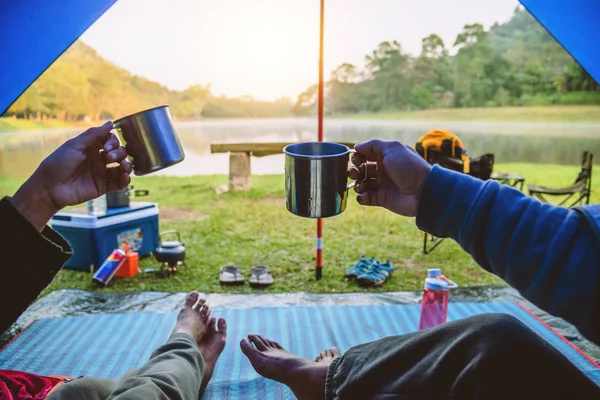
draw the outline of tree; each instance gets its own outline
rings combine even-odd
[[[318,85],[313,85],[307,89],[299,95],[297,101],[294,106],[293,111],[295,116],[304,116],[308,115],[316,108],[318,92]]]
[[[447,56],[448,54],[443,41],[437,34],[432,34],[422,39],[422,47],[421,56],[426,58],[433,59],[440,59]]]
[[[455,41],[454,46],[460,49],[472,46],[481,41],[484,40],[487,35],[482,25],[478,23],[470,24],[464,26],[463,31],[459,33]]]
[[[419,109],[426,109],[433,105],[435,101],[435,97],[431,91],[427,87],[423,86],[417,86],[413,88],[410,94],[410,103]]]
[[[331,80],[343,83],[348,83],[355,82],[358,76],[356,68],[353,64],[343,63],[334,70],[331,75]]]

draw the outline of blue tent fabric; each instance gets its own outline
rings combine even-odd
[[[31,0],[25,1],[7,0],[0,2],[0,116],[4,113],[17,98],[90,26],[117,0]]]
[[[600,0],[573,0],[566,2],[562,0],[519,0],[523,5],[554,37],[580,64],[596,81],[600,83],[600,53],[597,48],[600,41]]]
[[[420,305],[369,305],[365,306],[318,306],[264,307],[214,310],[215,316],[223,316],[229,321],[227,346],[217,365],[204,399],[234,399],[243,398],[266,399],[293,399],[291,392],[284,386],[258,376],[239,349],[239,340],[248,333],[257,332],[278,341],[290,351],[312,359],[323,349],[336,345],[343,353],[355,345],[387,336],[417,331]],[[175,323],[177,312],[160,314],[146,313],[118,314],[105,314],[67,318],[43,319],[34,323],[0,353],[0,369],[16,369],[43,375],[59,374],[77,377],[81,375],[114,378],[122,376],[130,369],[141,366],[149,357],[154,349],[166,341]],[[464,302],[449,304],[449,321],[483,313],[507,313],[518,318],[560,351],[592,380],[600,386],[600,369],[596,363],[522,307],[512,302]]]

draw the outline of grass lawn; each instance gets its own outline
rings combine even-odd
[[[471,108],[436,109],[401,112],[363,113],[345,116],[342,118],[355,119],[408,120],[466,121],[522,122],[600,122],[600,106],[533,106],[529,107],[493,107]]]
[[[54,120],[50,120],[40,121],[19,119],[9,118],[0,118],[0,132],[7,132],[21,130],[28,130],[49,129],[66,127],[71,126],[76,126],[80,123],[69,123],[62,121]]]
[[[178,292],[196,289],[206,292],[248,292],[257,291],[247,286],[231,288],[219,286],[218,269],[229,262],[239,265],[247,278],[252,265],[267,265],[271,267],[275,282],[266,292],[295,292],[299,291],[339,293],[365,290],[343,279],[343,272],[363,254],[382,260],[389,258],[397,268],[392,278],[378,291],[416,290],[420,288],[427,268],[443,267],[444,273],[462,286],[500,283],[500,280],[478,267],[454,242],[447,240],[430,255],[422,254],[422,238],[414,225],[414,220],[398,216],[382,209],[360,207],[352,199],[343,215],[324,221],[324,278],[317,282],[314,277],[315,221],[293,216],[285,210],[283,175],[253,176],[253,189],[248,192],[233,192],[220,195],[215,194],[215,187],[227,183],[227,176],[198,176],[181,178],[154,176],[133,179],[136,188],[148,188],[152,194],[143,200],[158,202],[161,210],[160,221],[161,230],[176,229],[181,233],[187,249],[187,262],[172,279],[159,278],[152,274],[141,274],[131,279],[114,279],[104,291],[154,290]],[[569,185],[575,178],[580,168],[573,166],[523,164],[503,164],[494,170],[519,172],[527,178],[527,182],[554,186]],[[44,293],[63,288],[75,288],[93,290],[90,273],[62,270]],[[12,194],[21,182],[0,177],[0,195]],[[593,203],[600,202],[600,183],[594,185]],[[149,258],[142,261],[142,268],[158,266],[153,259]]]

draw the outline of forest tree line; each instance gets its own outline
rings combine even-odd
[[[334,70],[326,86],[326,112],[331,115],[354,113],[435,108],[545,105],[556,104],[600,104],[600,86],[552,37],[525,9],[518,7],[510,21],[503,24],[496,24],[486,31],[482,25],[477,23],[466,25],[452,44],[452,55],[449,47],[438,35],[432,34],[422,39],[422,49],[417,57],[404,52],[399,41],[385,41],[365,57],[365,65],[361,68],[349,63],[344,63]],[[317,97],[317,84],[310,87],[299,96],[294,108],[295,115],[305,115],[314,113]]]
[[[145,78],[133,75],[127,71],[116,66],[99,56],[96,51],[81,41],[77,41],[32,84],[13,104],[3,116],[30,119],[57,119],[71,121],[86,119],[97,121],[105,119],[115,119],[145,109],[164,104],[169,104],[173,117],[180,119],[194,119],[216,117],[220,118],[235,117],[275,117],[292,114],[293,103],[292,99],[284,98],[273,102],[256,100],[249,96],[234,98],[211,95],[210,86],[194,85],[182,91],[170,90],[165,86]]]

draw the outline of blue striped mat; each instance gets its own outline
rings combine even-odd
[[[377,305],[373,306],[301,306],[291,307],[214,310],[214,315],[226,317],[229,326],[227,343],[204,399],[232,399],[243,398],[266,399],[293,399],[294,397],[286,387],[258,376],[239,349],[239,340],[248,333],[256,332],[278,341],[290,351],[312,359],[323,349],[335,345],[343,352],[355,345],[387,336],[407,333],[417,330],[420,309],[418,305]],[[0,369],[22,370],[42,375],[90,376],[116,378],[133,368],[141,366],[149,357],[154,349],[165,342],[174,326],[177,313],[156,314],[138,313],[134,314],[108,314],[58,319],[42,319],[33,324],[0,353]],[[491,302],[487,303],[451,303],[449,310],[449,321],[483,313],[494,312],[506,313],[517,317],[559,350],[595,382],[600,385],[600,369],[589,359],[528,312],[514,303]]]

